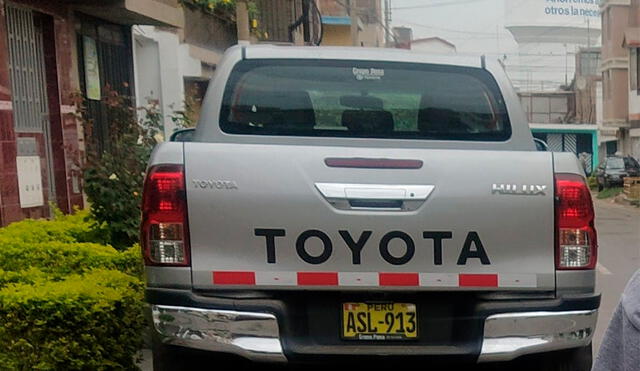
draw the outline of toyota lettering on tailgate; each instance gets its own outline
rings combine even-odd
[[[318,265],[326,262],[332,255],[334,248],[334,243],[326,232],[314,229],[303,231],[296,239],[295,249],[300,259],[309,264]],[[409,234],[401,231],[390,231],[382,236],[377,244],[381,257],[390,264],[399,266],[409,263],[412,259],[416,250],[416,243]],[[482,265],[491,265],[490,260],[477,232],[469,231],[466,237],[457,260],[457,265],[466,265],[469,259],[478,259]],[[339,230],[343,245],[350,250],[352,258],[352,264],[357,265],[361,264],[361,255],[368,243],[373,233],[372,231],[363,231],[357,236],[346,230]],[[272,264],[277,264],[276,253],[278,246],[277,239],[287,235],[285,229],[261,228],[256,228],[254,232],[255,236],[264,237],[267,263]],[[453,231],[423,231],[423,239],[433,241],[433,265],[443,265],[442,253],[444,240],[453,239]],[[316,255],[309,253],[306,247],[307,243],[311,239],[316,239],[320,241],[322,246],[322,252]],[[395,239],[404,245],[403,255],[393,255],[390,251],[389,245]]]

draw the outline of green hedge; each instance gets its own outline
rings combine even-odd
[[[52,220],[25,220],[0,229],[0,369],[78,370],[83,369],[136,369],[135,355],[142,345],[142,330],[145,325],[142,313],[143,301],[142,267],[139,246],[134,246],[122,253],[109,246],[97,243],[101,232],[94,230],[95,222],[88,220],[85,211],[71,216],[57,216]]]
[[[0,239],[7,237],[14,241],[31,242],[31,243],[52,241],[73,243],[78,242],[94,242],[103,243],[107,240],[104,237],[105,232],[101,229],[96,227],[96,223],[89,218],[89,212],[82,210],[70,215],[62,215],[57,212],[53,220],[24,220],[0,229]]]
[[[75,243],[53,242],[31,243],[19,241],[14,241],[2,235],[0,239],[0,269],[8,271],[17,271],[27,268],[36,267],[51,275],[51,279],[57,279],[62,276],[88,272],[95,268],[104,268],[118,270],[140,277],[140,250],[137,245],[123,252],[119,252],[109,246],[91,243]]]

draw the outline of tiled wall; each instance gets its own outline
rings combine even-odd
[[[71,93],[78,90],[75,50],[75,34],[71,12],[65,10],[64,3],[55,1],[48,2],[20,1],[35,10],[52,16],[45,42],[45,56],[47,67],[47,85],[50,113],[55,185],[49,185],[46,167],[44,141],[43,135],[35,135],[38,141],[40,154],[42,158],[42,175],[45,199],[45,206],[25,209],[20,207],[16,163],[16,136],[10,104],[11,98],[11,85],[8,66],[9,57],[8,52],[6,23],[4,7],[4,0],[0,0],[0,161],[0,226],[28,217],[48,217],[47,192],[49,186],[55,187],[56,198],[55,203],[66,213],[76,207],[82,207],[82,193],[73,191],[72,182],[74,176],[80,184],[79,162],[82,157],[78,124],[72,111]],[[33,134],[18,134],[18,136],[34,136]]]

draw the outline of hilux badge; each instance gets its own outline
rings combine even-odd
[[[492,194],[513,195],[545,195],[547,187],[546,185],[542,185],[532,184],[534,185],[524,184],[520,185],[516,184],[492,184]]]

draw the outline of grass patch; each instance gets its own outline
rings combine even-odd
[[[622,193],[623,189],[622,187],[616,187],[612,188],[607,188],[598,193],[596,197],[599,199],[605,199],[614,197]]]

